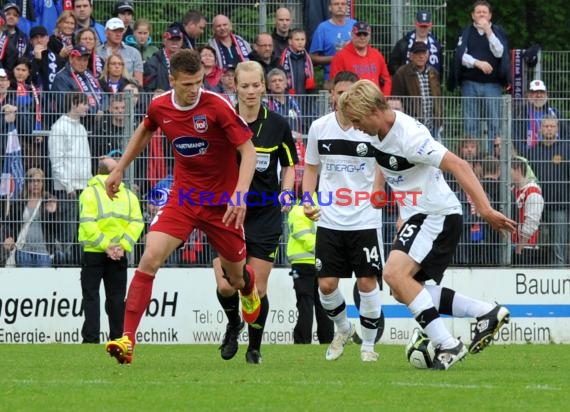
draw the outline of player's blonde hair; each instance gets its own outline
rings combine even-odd
[[[260,80],[265,86],[265,73],[263,68],[259,62],[253,61],[244,61],[246,62],[241,62],[236,66],[235,75],[235,79],[237,83],[239,81],[239,77],[241,72],[256,72],[260,75]]]
[[[366,117],[375,109],[382,110],[380,111],[391,109],[383,94],[373,82],[369,80],[360,80],[355,83],[345,92],[341,95],[338,103],[341,114],[349,120],[356,119],[360,120]]]

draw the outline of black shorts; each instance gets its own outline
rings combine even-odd
[[[410,217],[401,228],[391,249],[403,251],[421,266],[421,270],[415,275],[415,279],[422,282],[431,279],[440,284],[444,272],[450,263],[460,240],[463,222],[462,215],[454,214],[445,216],[417,214]]]
[[[353,271],[357,277],[381,277],[384,263],[384,257],[381,228],[345,231],[317,227],[315,252],[317,276],[326,277],[351,278]]]
[[[270,262],[274,262],[282,232],[282,218],[280,206],[269,205],[261,207],[251,207],[247,209],[244,225],[246,242],[247,255]]]

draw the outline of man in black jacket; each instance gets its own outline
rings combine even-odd
[[[50,49],[48,47],[49,38],[47,29],[43,26],[35,26],[30,31],[30,39],[31,43],[30,58],[32,65],[32,83],[44,91],[49,91],[57,73],[64,66],[66,62]]]
[[[169,27],[163,35],[163,47],[144,63],[144,67],[143,86],[145,91],[149,92],[153,92],[158,89],[167,90],[171,89],[169,78],[169,74],[170,60],[171,56],[182,48],[183,40],[183,33],[176,27]]]
[[[427,11],[421,10],[416,13],[415,29],[408,32],[395,44],[391,52],[388,64],[388,68],[390,75],[394,75],[401,66],[410,63],[411,48],[415,42],[422,42],[426,44],[428,48],[429,56],[428,64],[437,70],[438,73],[443,73],[443,48],[438,40],[431,30],[433,24],[431,14]]]
[[[189,10],[185,15],[182,22],[174,22],[170,24],[169,28],[174,27],[180,30],[183,36],[183,44],[182,48],[192,49],[196,48],[196,40],[202,35],[205,30],[207,22],[206,18],[200,11],[194,10]]]
[[[264,70],[266,76],[273,68],[281,68],[279,61],[279,57],[276,57],[273,52],[274,48],[272,35],[264,32],[257,34],[253,47],[253,51],[248,55],[249,59],[260,63]]]
[[[5,24],[4,31],[0,35],[0,65],[11,75],[18,58],[26,56],[30,46],[28,36],[17,27],[20,20],[21,10],[17,4],[13,3],[6,3],[3,7],[3,12],[5,19]]]

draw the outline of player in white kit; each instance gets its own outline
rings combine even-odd
[[[335,360],[341,356],[345,345],[354,333],[354,326],[349,322],[344,298],[338,287],[340,278],[351,278],[355,272],[360,298],[360,321],[362,332],[361,360],[366,362],[378,360],[378,356],[374,348],[381,312],[380,292],[378,282],[384,261],[383,254],[381,210],[373,208],[369,200],[357,199],[357,195],[371,194],[376,177],[381,174],[374,158],[373,137],[356,130],[335,110],[312,123],[308,135],[303,182],[303,203],[305,216],[317,221],[315,253],[317,274],[319,282],[319,294],[322,305],[327,314],[335,323],[336,333],[326,353],[326,360]],[[342,93],[359,79],[354,73],[343,71],[334,77],[332,94],[334,106]],[[319,175],[319,190],[320,208],[312,204],[310,197],[316,188]]]
[[[491,207],[482,187],[468,164],[434,140],[425,126],[403,113],[393,111],[382,94],[372,82],[363,80],[354,84],[339,100],[340,109],[345,117],[351,121],[355,128],[375,137],[376,159],[382,170],[386,181],[394,191],[410,195],[403,198],[403,202],[399,203],[400,227],[383,271],[383,278],[391,288],[394,298],[407,306],[436,348],[435,369],[445,370],[466,356],[467,348],[448,331],[439,315],[444,314],[459,317],[475,317],[477,322],[468,352],[477,353],[486,347],[503,324],[509,321],[509,312],[504,306],[475,300],[461,295],[450,289],[439,286],[444,271],[450,262],[460,238],[462,224],[461,205],[445,181],[442,171],[451,173],[474,202],[481,216],[496,230],[514,231],[516,223]],[[433,279],[438,285],[424,285],[424,280]]]

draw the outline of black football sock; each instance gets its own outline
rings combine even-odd
[[[268,300],[267,295],[260,299],[261,303],[260,312],[257,319],[254,323],[255,326],[249,325],[248,326],[249,341],[248,350],[255,349],[259,351],[260,349],[262,339],[265,325],[267,318],[269,310],[269,304]]]
[[[225,297],[220,294],[218,290],[216,290],[217,297],[219,302],[223,309],[227,317],[230,324],[235,325],[239,324],[241,321],[239,310],[239,295],[237,291],[231,296]]]

